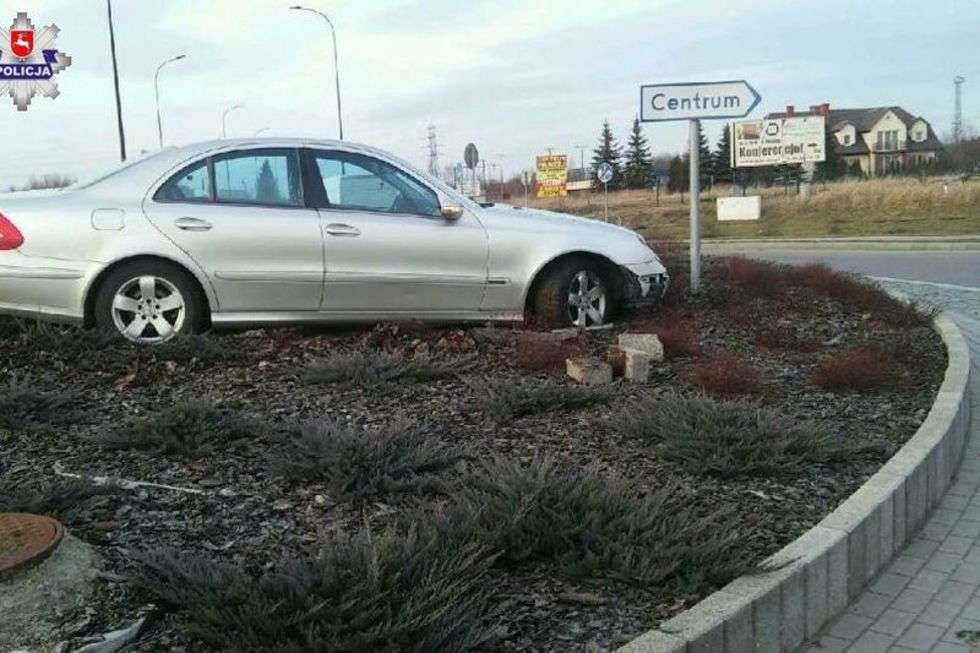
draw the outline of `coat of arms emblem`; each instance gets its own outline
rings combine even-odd
[[[19,12],[8,30],[0,28],[0,94],[10,94],[18,111],[26,111],[33,97],[39,93],[52,99],[60,93],[52,77],[71,65],[71,57],[53,47],[60,30],[56,25],[49,25],[37,31],[26,12]]]

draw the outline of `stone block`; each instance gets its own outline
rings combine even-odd
[[[638,382],[646,382],[649,378],[651,364],[653,359],[649,354],[643,351],[635,349],[622,347],[625,356],[624,375],[625,379]]]
[[[573,379],[585,385],[598,385],[612,382],[612,368],[610,364],[601,360],[589,357],[575,357],[566,360],[566,370],[568,375]]]
[[[618,344],[624,348],[639,350],[649,355],[653,361],[659,362],[664,360],[664,351],[663,346],[658,336],[652,333],[624,333],[619,335]]]

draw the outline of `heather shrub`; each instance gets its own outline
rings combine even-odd
[[[647,401],[624,412],[612,420],[613,429],[623,435],[653,447],[659,457],[676,462],[691,473],[713,475],[729,478],[752,476],[791,476],[804,472],[812,463],[830,463],[847,460],[855,454],[871,451],[880,451],[879,447],[859,445],[847,442],[810,424],[801,423],[774,410],[736,401],[717,401],[707,397],[673,395]]]
[[[433,431],[432,427],[424,424],[411,426],[401,423],[382,429],[366,429],[323,419],[296,425],[288,433],[286,446],[273,457],[273,467],[278,474],[292,481],[325,481],[332,495],[339,497],[361,497],[391,493],[435,491],[443,487],[442,476],[468,455],[461,446],[445,444]]]
[[[518,339],[515,350],[515,360],[518,366],[525,370],[535,372],[556,372],[563,373],[566,368],[566,360],[579,354],[581,349],[578,344],[573,341],[562,341],[555,339],[526,336]]]
[[[13,339],[19,336],[30,328],[29,323],[22,319],[8,316],[0,316],[0,340],[4,340]]]
[[[864,392],[878,389],[895,388],[903,382],[903,375],[901,369],[892,356],[879,346],[871,344],[851,348],[823,359],[816,367],[810,377],[810,382],[828,391],[855,391]]]
[[[75,407],[79,401],[77,393],[71,392],[38,390],[33,385],[14,379],[0,385],[0,428],[15,430],[35,430],[43,428],[70,424],[79,417],[79,410]]]
[[[446,552],[434,539],[420,537],[413,528],[408,534],[389,532],[373,534],[365,529],[349,537],[338,536],[326,544],[317,559],[289,561],[255,576],[239,567],[174,550],[160,550],[140,555],[141,569],[134,583],[164,605],[183,613],[188,634],[213,649],[233,651],[353,651],[466,652],[490,643],[497,625],[489,600],[494,588],[485,577],[494,559],[476,546],[463,546]]]
[[[688,376],[689,383],[707,393],[726,396],[758,393],[762,391],[763,381],[761,372],[748,361],[740,356],[729,352],[719,352],[708,355],[693,365]]]
[[[74,516],[78,508],[84,505],[91,498],[115,494],[121,491],[119,487],[111,484],[97,485],[85,479],[59,479],[30,485],[21,481],[15,482],[10,478],[0,478],[0,512],[27,513],[51,516],[62,521],[70,521]]]
[[[739,547],[740,537],[729,512],[707,512],[697,509],[683,487],[666,487],[645,495],[636,491],[633,481],[600,474],[596,468],[563,469],[548,460],[537,460],[526,465],[498,458],[486,461],[457,492],[435,521],[447,549],[476,544],[499,553],[497,565],[506,568],[522,568],[531,564],[543,564],[571,577],[604,578],[642,585],[676,583],[693,592],[723,584],[749,568],[749,555]]]
[[[252,352],[235,344],[230,339],[218,336],[208,335],[179,335],[152,348],[151,352],[159,360],[185,364],[194,361],[207,365],[218,363],[232,363],[246,361],[252,358]]]
[[[232,411],[198,401],[190,401],[177,404],[144,419],[132,420],[125,427],[101,436],[102,443],[109,448],[142,450],[165,455],[174,455],[185,458],[199,458],[221,448],[233,447],[245,440],[252,440],[263,435],[267,428],[257,421],[242,416]]]
[[[49,356],[59,359],[69,365],[83,369],[123,369],[139,356],[141,350],[122,338],[113,331],[81,328],[37,322],[26,327],[22,341],[24,347],[38,356]]]
[[[436,360],[427,355],[406,356],[400,353],[368,350],[335,355],[310,363],[303,371],[302,378],[309,383],[338,384],[368,388],[381,388],[453,377],[472,368],[473,361],[469,358],[459,358]]]
[[[596,386],[566,385],[548,381],[503,381],[480,387],[480,407],[487,414],[498,420],[505,420],[559,409],[572,410],[591,405],[608,403],[614,396],[613,388]]]

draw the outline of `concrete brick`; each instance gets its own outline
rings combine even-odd
[[[948,573],[927,569],[923,569],[909,582],[908,587],[912,589],[922,590],[932,593],[937,592],[943,584],[949,577]]]
[[[849,606],[848,611],[857,614],[874,619],[884,612],[892,600],[891,597],[882,596],[871,591],[865,591],[858,600],[854,602]]]
[[[940,551],[965,555],[969,551],[973,544],[973,539],[959,536],[949,535],[939,546]]]
[[[950,626],[953,621],[958,615],[960,608],[959,606],[933,601],[919,614],[916,620],[921,623],[927,624],[940,627],[944,629]]]
[[[888,609],[879,616],[869,628],[875,631],[880,632],[896,637],[900,636],[915,620],[916,614],[893,609]]]
[[[755,652],[760,653],[781,653],[781,648],[780,644],[781,638],[779,623],[780,619],[781,600],[779,591],[774,591],[763,595],[753,602],[752,606],[753,614],[753,638],[755,645]]]
[[[934,593],[923,590],[910,588],[903,591],[894,601],[890,607],[907,612],[918,613],[928,605]]]
[[[925,563],[925,559],[903,553],[894,559],[889,569],[889,572],[909,577],[914,576]]]
[[[940,638],[944,632],[942,628],[926,624],[914,623],[896,642],[897,645],[904,646],[919,651],[928,651]]]
[[[646,352],[626,347],[621,348],[625,355],[624,378],[636,382],[644,382],[648,381],[653,358]]]
[[[847,589],[849,599],[854,600],[859,596],[867,579],[866,566],[868,522],[863,522],[848,534],[848,566]]]
[[[831,546],[828,552],[827,591],[827,598],[828,616],[833,617],[839,614],[846,608],[848,601],[847,579],[848,575],[848,544],[846,538],[842,538]]]
[[[910,537],[907,528],[906,482],[904,479],[893,495],[893,500],[894,504],[893,511],[893,529],[894,533],[893,542],[893,555],[899,552],[904,546]]]
[[[944,603],[960,607],[966,604],[977,591],[980,586],[973,584],[956,581],[951,579],[942,586],[933,597],[933,600]]]
[[[807,564],[804,571],[805,596],[805,634],[807,638],[812,638],[817,634],[829,618],[828,609],[828,566],[829,552],[826,552]]]
[[[925,467],[920,467],[911,473],[906,484],[906,512],[907,518],[906,527],[909,532],[916,532],[923,522],[926,513],[927,495],[927,475]]]
[[[885,508],[885,501],[877,509],[873,511],[865,523],[865,570],[864,584],[868,583],[876,576],[881,564],[881,543],[882,513]]]
[[[855,640],[873,623],[873,619],[850,613],[845,613],[841,618],[834,622],[830,627],[828,632],[835,637],[851,640]]]
[[[882,504],[880,510],[879,549],[877,569],[879,570],[888,564],[894,554],[894,495],[890,495]]]
[[[894,643],[895,638],[889,635],[874,631],[868,630],[857,639],[851,647],[847,649],[848,653],[880,653],[887,650]]]
[[[823,635],[812,643],[812,645],[805,649],[805,653],[842,653],[852,644],[851,640],[844,639],[827,635]]]
[[[641,351],[649,355],[654,360],[659,362],[664,360],[664,350],[661,342],[656,334],[648,333],[624,333],[619,335],[618,344],[622,347]]]
[[[751,604],[746,604],[724,622],[725,651],[747,651],[753,649],[753,617]]]
[[[889,567],[882,575],[877,578],[871,586],[871,590],[877,594],[887,597],[893,598],[903,590],[909,581],[909,577],[896,573]]]
[[[804,574],[801,569],[801,573],[793,574],[784,581],[781,586],[781,616],[780,633],[782,650],[794,650],[805,640],[805,591]]]
[[[662,632],[658,630],[651,630],[628,643],[619,649],[619,653],[686,653],[686,642],[679,638]]]

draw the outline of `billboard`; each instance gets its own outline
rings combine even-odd
[[[793,164],[820,162],[825,160],[825,120],[823,116],[803,116],[735,122],[732,126],[732,167],[746,167]]]
[[[568,172],[567,162],[568,158],[566,154],[549,154],[536,156],[536,196],[540,198],[549,197],[566,196]]]

